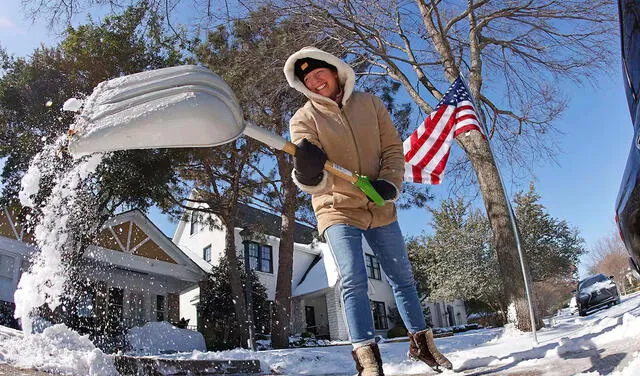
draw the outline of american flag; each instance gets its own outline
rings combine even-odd
[[[452,140],[462,134],[474,130],[479,131],[484,136],[475,111],[471,97],[463,81],[458,77],[449,88],[434,110],[427,118],[424,123],[415,130],[412,135],[403,142],[405,161],[405,171],[404,180],[409,182],[431,184],[439,184],[448,159]]]

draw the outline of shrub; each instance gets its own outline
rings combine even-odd
[[[407,337],[407,329],[404,327],[400,326],[396,326],[388,331],[387,334],[387,338]]]
[[[314,334],[310,332],[304,332],[299,335],[303,338],[315,338]]]

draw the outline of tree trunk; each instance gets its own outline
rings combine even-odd
[[[234,225],[235,221],[226,219],[225,221],[225,256],[227,257],[229,264],[229,276],[234,305],[234,309],[236,314],[239,332],[242,347],[248,347],[248,327],[245,302],[245,296],[240,275],[237,252],[235,242]]]
[[[517,247],[516,239],[511,224],[509,210],[497,167],[490,151],[488,142],[477,132],[471,132],[457,138],[458,143],[462,146],[471,161],[477,176],[480,189],[482,193],[488,218],[492,229],[494,243],[496,251],[506,299],[515,310],[515,324],[518,330],[531,331],[531,323],[526,294],[523,274]],[[542,327],[541,315],[536,315],[536,328]],[[526,274],[529,275],[528,264],[525,259]]]
[[[278,167],[282,182],[283,193],[282,224],[279,248],[279,258],[275,302],[275,306],[272,315],[272,345],[274,349],[287,348],[289,344],[291,313],[292,277],[294,240],[295,228],[296,196],[297,192],[291,176],[291,164],[286,158],[283,153],[277,153]]]

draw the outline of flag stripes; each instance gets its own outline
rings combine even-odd
[[[483,134],[470,95],[459,77],[454,82],[436,108],[427,118],[403,143],[405,158],[405,180],[410,182],[432,184],[440,184],[441,180],[450,152],[450,146],[453,139],[464,133],[475,130]]]

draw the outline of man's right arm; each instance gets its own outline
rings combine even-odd
[[[322,145],[320,144],[315,123],[313,119],[305,115],[302,111],[298,111],[290,121],[290,127],[291,141],[295,144],[300,146],[294,157],[294,170],[292,174],[293,179],[296,185],[303,191],[310,194],[319,194],[324,193],[330,189],[333,183],[333,176],[323,170],[319,171],[319,175],[317,178],[309,175],[314,175],[326,161],[326,155],[321,151]],[[305,138],[308,142],[303,142]]]

